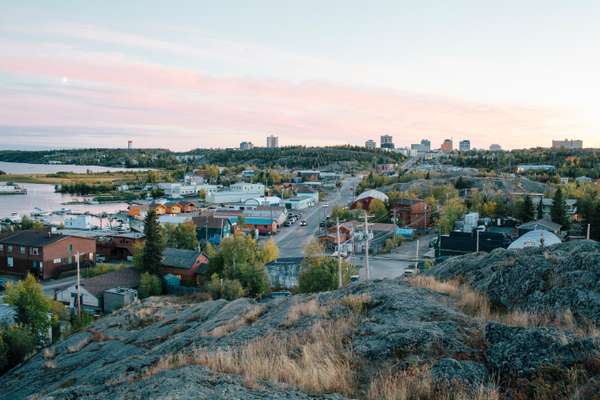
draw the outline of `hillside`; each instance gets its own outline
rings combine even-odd
[[[90,328],[56,344],[0,378],[0,399],[20,399],[32,395],[37,399],[198,399],[307,399],[311,398],[410,399],[598,399],[600,391],[600,342],[597,331],[540,319],[536,321],[524,319],[509,310],[534,306],[541,297],[532,289],[540,279],[535,273],[525,274],[526,267],[537,272],[539,263],[553,266],[552,278],[545,283],[549,299],[540,304],[551,304],[550,298],[583,296],[569,303],[575,316],[593,315],[593,298],[598,295],[598,271],[600,267],[600,245],[590,242],[568,243],[546,251],[496,252],[486,255],[460,257],[445,262],[430,272],[448,283],[423,274],[408,280],[387,280],[353,284],[348,288],[312,295],[299,295],[262,302],[247,299],[206,301],[171,297],[151,298],[96,321]],[[473,292],[457,277],[489,294],[489,302],[484,294]]]

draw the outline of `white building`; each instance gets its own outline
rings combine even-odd
[[[310,207],[315,205],[315,203],[313,199],[309,197],[301,196],[295,196],[297,197],[293,197],[286,200],[286,205],[289,209],[296,210],[302,210]]]
[[[246,200],[258,197],[263,197],[265,193],[265,185],[258,183],[254,183],[239,182],[231,185],[228,190],[208,192],[206,196],[206,201],[210,203],[241,203],[246,201]]]
[[[201,176],[193,174],[186,174],[184,177],[184,183],[187,185],[201,185],[206,183],[206,180]]]
[[[271,135],[267,137],[267,148],[278,148],[279,146],[278,137],[273,135]]]
[[[370,139],[365,142],[365,147],[368,149],[375,149],[376,147],[377,146],[375,141]]]
[[[583,147],[583,141],[581,140],[573,140],[566,139],[562,140],[553,140],[552,143],[552,148],[555,149],[566,149],[571,150],[582,149]]]
[[[240,143],[240,150],[248,150],[253,149],[254,146],[253,146],[252,142],[246,141],[244,141]]]
[[[79,229],[88,230],[93,228],[94,226],[91,216],[87,215],[70,215],[65,218],[64,223],[64,227],[67,229]]]
[[[265,185],[260,183],[237,182],[237,183],[230,185],[229,190],[231,191],[235,191],[253,193],[259,193],[262,197],[265,192]]]

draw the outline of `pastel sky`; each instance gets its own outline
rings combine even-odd
[[[109,0],[97,1],[3,0],[0,15],[0,148],[125,147],[129,138],[138,147],[159,147],[183,150],[201,147],[235,147],[245,139],[263,147],[268,134],[278,134],[281,145],[362,144],[385,133],[393,135],[396,145],[405,146],[428,137],[436,148],[444,138],[469,139],[476,148],[498,143],[507,148],[548,146],[553,138],[581,138],[587,147],[600,147],[600,4],[597,0],[409,1],[300,0],[208,1]]]

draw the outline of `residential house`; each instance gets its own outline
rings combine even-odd
[[[73,271],[76,267],[76,255],[79,254],[80,265],[94,265],[96,250],[96,239],[57,234],[49,231],[26,230],[13,233],[0,239],[0,273],[5,274],[25,276],[30,273],[43,280],[60,276],[61,274]]]
[[[517,227],[520,236],[521,236],[528,232],[536,230],[545,230],[552,233],[556,235],[560,235],[560,230],[561,232],[562,227],[561,225],[546,219],[541,219],[539,220],[530,222],[522,224]]]
[[[149,205],[147,204],[130,204],[128,208],[128,216],[135,218],[144,219],[149,209]]]
[[[167,213],[167,206],[166,208],[165,204],[157,203],[153,203],[149,205],[149,209],[153,209],[155,211],[156,215],[163,215]]]
[[[568,216],[574,220],[578,219],[577,218],[577,199],[565,199],[566,209]],[[554,202],[552,198],[542,198],[542,202],[543,218],[550,220],[551,216],[551,210]],[[533,203],[537,207],[537,203]]]
[[[80,298],[80,304],[84,310],[94,313],[104,311],[111,312],[115,307],[109,301],[109,307],[105,310],[105,294],[112,289],[120,288],[133,289],[139,287],[140,277],[140,273],[134,268],[125,268],[120,270],[110,272],[81,280],[81,285],[79,290]],[[77,307],[77,297],[78,291],[77,284],[74,283],[56,291],[54,296],[55,300],[67,305],[73,309]]]
[[[182,212],[182,210],[181,205],[177,202],[168,202],[163,205],[166,207],[165,213],[168,214],[178,214]]]
[[[376,199],[381,201],[387,203],[389,199],[387,195],[377,190],[371,189],[362,193],[358,196],[356,198],[352,204],[351,209],[363,209],[368,210],[370,204],[372,200]]]
[[[108,261],[131,261],[133,257],[136,246],[142,246],[144,242],[144,234],[136,232],[129,232],[123,233],[108,234],[96,237],[97,254],[103,256]]]
[[[181,201],[177,204],[179,204],[181,213],[193,213],[196,209],[196,205],[194,202],[190,201]]]
[[[424,229],[430,227],[432,224],[432,209],[424,200],[418,199],[399,199],[393,203],[390,207],[396,219],[396,223],[400,225],[417,229]]]
[[[232,228],[232,223],[229,218],[225,217],[220,218],[213,215],[201,215],[192,218],[193,223],[196,225],[197,237],[200,242],[209,242],[216,245],[220,244],[221,240],[229,236],[233,233]]]
[[[162,275],[170,274],[178,277],[182,283],[189,285],[194,285],[199,283],[199,274],[206,271],[208,260],[207,256],[196,250],[169,248],[165,248],[162,253],[162,257],[160,271]]]

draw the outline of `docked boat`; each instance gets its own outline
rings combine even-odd
[[[9,182],[4,184],[0,184],[0,195],[19,195],[19,194],[23,195],[27,194],[27,189],[16,184],[11,182]]]

